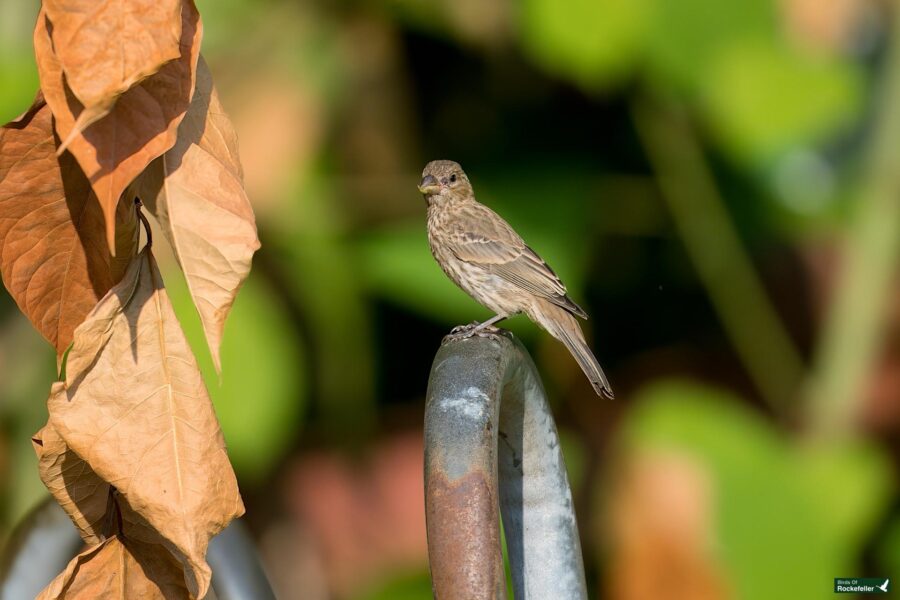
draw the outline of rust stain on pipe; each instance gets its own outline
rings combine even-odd
[[[473,472],[451,482],[444,474],[431,469],[426,487],[426,511],[430,567],[432,575],[434,596],[438,600],[501,600],[506,598],[506,581],[500,549],[499,512],[496,491],[492,484],[493,476],[475,468]]]

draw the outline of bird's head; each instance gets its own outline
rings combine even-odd
[[[424,168],[418,190],[422,193],[426,200],[430,204],[437,200],[446,200],[450,201],[471,198],[473,194],[472,188],[468,178],[458,163],[447,160],[436,160],[428,163]]]

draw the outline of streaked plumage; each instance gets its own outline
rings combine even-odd
[[[460,287],[498,316],[472,329],[472,333],[503,318],[522,312],[567,346],[599,395],[613,396],[609,383],[587,344],[575,316],[587,318],[587,314],[568,297],[565,286],[553,271],[502,218],[489,208],[477,202],[467,177],[458,164],[451,161],[432,161],[425,167],[419,188],[428,202],[428,233],[432,254],[445,273]]]

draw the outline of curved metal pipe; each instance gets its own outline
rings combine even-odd
[[[264,570],[253,541],[241,520],[234,520],[220,533],[211,539],[207,555],[207,560],[212,570],[211,586],[218,600],[275,600],[275,596]]]
[[[64,570],[71,559],[80,551],[84,544],[68,516],[50,496],[32,509],[17,525],[6,543],[0,564],[0,600],[18,600],[36,597],[58,574]]]
[[[516,600],[558,598],[587,599],[584,571],[572,498],[555,424],[539,375],[528,353],[518,341],[499,335],[447,341],[436,354],[430,377],[425,412],[425,482],[428,547],[435,597],[439,600],[503,599],[508,595],[502,561],[498,511],[502,515]]]
[[[18,600],[35,597],[65,568],[68,563],[83,547],[83,543],[65,511],[49,496],[31,511],[19,524],[5,547],[0,565],[0,600]],[[266,577],[253,543],[242,523],[236,520],[210,541],[207,559],[213,574],[211,587],[217,600],[274,600],[275,596]]]

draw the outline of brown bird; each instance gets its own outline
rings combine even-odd
[[[586,320],[588,314],[568,297],[566,288],[554,272],[498,214],[476,201],[469,179],[457,162],[437,159],[427,164],[418,188],[428,203],[428,236],[432,254],[445,273],[462,289],[497,315],[487,321],[464,327],[460,333],[463,337],[484,333],[496,323],[512,315],[523,313],[564,344],[576,360],[597,393],[613,399],[613,392],[603,371],[587,344],[575,315]]]

